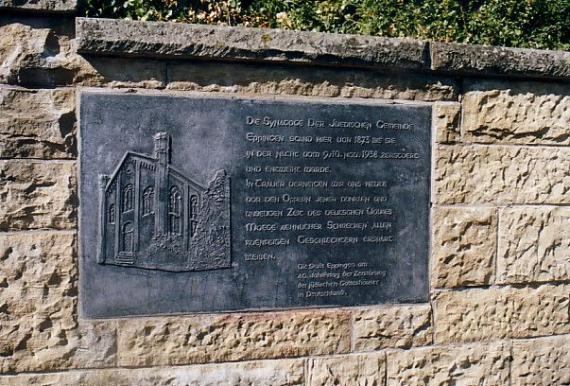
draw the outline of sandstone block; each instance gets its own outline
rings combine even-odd
[[[114,324],[110,322],[83,322],[78,325],[76,316],[77,296],[76,237],[70,232],[18,232],[0,234],[0,287],[0,372],[10,372],[52,370],[73,367],[98,367],[107,366],[115,362],[116,336]]]
[[[204,71],[203,64],[191,61],[173,62],[168,64],[168,89],[173,90],[270,95],[292,95],[299,96],[341,98],[398,99],[427,101],[456,99],[456,82],[450,78],[425,75],[371,73],[366,71],[343,68],[311,68],[299,66],[274,65],[268,66],[246,63],[208,63],[208,70]]]
[[[506,90],[474,91],[466,93],[464,97],[464,130],[465,140],[469,142],[490,143],[541,144],[570,145],[570,136],[568,132],[568,124],[570,120],[570,96],[539,92],[535,94],[530,92],[522,93],[516,93],[508,89]]]
[[[66,307],[73,308],[75,301],[77,289],[76,240],[74,233],[68,232],[16,232],[14,233],[0,233],[0,254],[2,262],[0,266],[0,279],[3,289],[0,293],[1,309],[4,315],[12,319],[29,316],[37,313],[36,317],[45,316],[51,314],[61,314],[61,309]],[[72,311],[68,310],[70,316]]]
[[[154,57],[228,60],[306,63],[322,65],[372,67],[395,66],[402,68],[422,69],[426,67],[425,51],[427,47],[427,42],[410,39],[395,39],[356,35],[347,35],[286,30],[187,24],[181,23],[149,22],[143,23],[125,20],[78,18],[76,27],[78,40],[78,51],[82,53],[101,55],[121,55]]]
[[[165,87],[166,81],[166,72],[167,64],[163,61],[115,57],[111,58],[89,57],[87,59],[90,65],[96,73],[95,76],[80,81],[81,86],[100,86],[114,88],[131,88],[160,89]]]
[[[448,208],[438,207],[434,210],[432,219],[434,232],[432,254],[433,258],[432,273],[432,287],[439,288],[449,288],[473,285],[482,285],[491,283],[494,273],[494,265],[496,253],[497,225],[497,217],[495,208]]]
[[[17,233],[0,233],[0,254],[2,261],[0,268],[0,283],[3,288],[0,292],[0,372],[31,371],[39,369],[56,369],[60,366],[68,366],[73,348],[68,345],[68,341],[72,337],[77,326],[74,314],[77,303],[77,270],[75,264],[75,238],[72,234],[19,232]]]
[[[545,285],[537,288],[502,288],[476,289],[465,291],[453,291],[441,292],[435,296],[434,307],[435,343],[442,344],[457,342],[469,342],[508,338],[523,338],[570,333],[570,317],[568,310],[570,303],[570,285]]]
[[[394,306],[371,308],[354,311],[353,322],[354,351],[369,351],[387,348],[406,348],[432,344],[432,314],[430,305],[413,305],[411,306]]]
[[[279,360],[277,361],[268,361],[233,363],[227,363],[216,365],[207,365],[176,367],[168,367],[137,369],[103,369],[41,374],[28,374],[0,377],[0,385],[5,386],[47,385],[68,386],[100,386],[104,385],[123,386],[156,386],[160,385],[177,386],[297,386],[304,385],[304,360]]]
[[[541,147],[485,146],[479,145],[457,146],[447,146],[441,145],[436,148],[435,183],[435,199],[440,204],[472,204],[483,203],[506,204],[566,204],[570,202],[570,149],[563,148]]]
[[[65,161],[51,162],[25,161],[6,160],[0,162],[0,230],[15,230],[49,228],[58,229],[73,229],[76,225],[77,198],[76,193],[76,169],[74,163]]]
[[[433,109],[433,125],[435,129],[436,137],[436,141],[440,143],[452,143],[461,141],[460,120],[461,122],[461,104],[452,102],[446,103],[439,102],[441,103],[435,103]]]
[[[122,88],[161,88],[165,86],[166,70],[166,62],[151,60],[124,58],[104,58],[84,57],[76,53],[76,40],[74,40],[74,19],[59,17],[47,19],[27,18],[24,23],[19,19],[8,19],[0,28],[0,83],[12,84],[32,88],[49,88],[67,86],[99,86]]]
[[[387,386],[412,385],[417,386],[452,386],[456,385],[471,386],[503,386],[509,384],[509,371],[510,353],[509,346],[501,342],[488,345],[422,348],[403,351],[389,352],[387,358]]]
[[[72,19],[58,18],[50,21],[31,19],[29,24],[23,24],[15,20],[11,23],[0,25],[0,83],[17,84],[28,87],[47,88],[78,83],[97,76],[90,64],[84,59],[75,53],[72,24]]]
[[[78,328],[74,332],[75,339],[71,343],[77,342],[73,347],[72,355],[70,359],[70,367],[77,368],[93,368],[116,367],[117,363],[117,324],[116,320],[103,320],[99,321],[79,320]]]
[[[344,385],[385,385],[386,354],[382,353],[378,353],[347,355],[309,359],[308,366],[308,377],[307,386],[313,386]]]
[[[0,157],[9,158],[72,158],[77,155],[76,140],[75,98],[73,90],[68,89],[42,90],[29,90],[10,88],[0,88]]]
[[[50,12],[55,12],[70,13],[76,11],[77,7],[77,0],[0,0],[0,8],[8,8],[19,9],[27,11]]]
[[[513,359],[512,364],[511,384],[519,386],[562,386],[570,384],[570,335],[555,337],[550,337],[527,340],[513,341],[512,354]]]
[[[542,282],[560,280],[570,280],[570,209],[566,207],[520,207],[518,208],[506,208],[500,212],[499,242],[497,268],[497,280],[501,283],[511,283]]]
[[[41,315],[36,321],[27,319],[13,322],[2,321],[4,330],[0,332],[0,349],[3,355],[0,359],[0,373],[10,373],[44,371],[53,371],[78,368],[99,368],[116,366],[116,327],[114,322],[101,321],[93,322],[82,322],[78,325],[70,319],[59,320]],[[0,376],[0,386],[2,381],[4,376]]]
[[[182,364],[276,358],[326,354],[347,352],[350,348],[349,313],[342,311],[328,312],[316,311],[314,312],[291,312],[236,315],[158,318],[148,318],[119,321],[119,365],[124,366],[141,366]]]
[[[498,75],[506,75],[524,77],[551,78],[567,78],[570,74],[570,52],[519,48],[437,42],[430,42],[431,66],[432,70],[469,75],[473,74]]]

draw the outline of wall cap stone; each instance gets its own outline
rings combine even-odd
[[[9,10],[26,12],[45,13],[66,13],[70,14],[76,12],[78,3],[77,0],[0,0],[0,11],[5,10]]]
[[[214,60],[252,62],[266,62],[345,67],[356,67],[398,70],[414,70],[455,75],[553,79],[570,81],[570,52],[433,42],[402,38],[391,38],[314,32],[162,22],[145,22],[110,19],[76,18],[76,30],[79,53],[91,55]]]
[[[431,66],[432,70],[464,75],[482,75],[539,78],[556,78],[570,80],[570,52],[561,51],[515,48],[495,46],[474,45],[454,43],[430,42]]]
[[[427,42],[410,39],[397,39],[365,36],[268,29],[160,22],[144,22],[110,19],[76,18],[76,27],[78,52],[83,54],[128,56],[162,58],[199,59],[310,64],[328,66],[359,67],[395,67],[405,69],[428,69]]]

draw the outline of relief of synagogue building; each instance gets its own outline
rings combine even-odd
[[[171,271],[190,271],[228,268],[231,263],[230,228],[230,189],[229,178],[223,170],[217,171],[208,185],[203,185],[172,167],[170,157],[170,139],[167,133],[157,133],[154,137],[154,152],[152,156],[128,151],[110,176],[104,175],[100,176],[100,248],[97,263]]]

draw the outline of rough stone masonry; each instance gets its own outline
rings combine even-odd
[[[570,53],[301,32],[77,18],[75,1],[0,1],[0,385],[447,385],[497,385],[560,386],[570,384],[570,81]],[[221,314],[194,314],[116,319],[86,319],[79,313],[78,194],[77,97],[85,87],[142,94],[149,89],[163,94],[196,91],[218,95],[255,96],[296,96],[342,100],[361,98],[398,103],[421,102],[432,106],[433,156],[431,226],[430,299],[428,303]]]

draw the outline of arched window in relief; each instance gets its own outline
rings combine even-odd
[[[125,252],[133,252],[134,234],[134,228],[132,223],[131,222],[127,222],[123,225],[122,234],[122,251]]]
[[[114,224],[115,222],[115,206],[114,204],[110,204],[108,210],[108,221],[110,224]]]
[[[148,187],[144,190],[143,195],[143,216],[149,215],[153,213],[154,211],[154,188],[152,187]]]
[[[198,198],[196,195],[192,195],[190,199],[190,233],[193,237],[196,231],[198,220],[197,222],[198,216]]]
[[[123,212],[126,212],[133,209],[133,187],[131,184],[127,184],[123,189]]]
[[[170,189],[169,202],[169,218],[170,232],[173,234],[181,234],[181,195],[179,190],[175,185]]]

